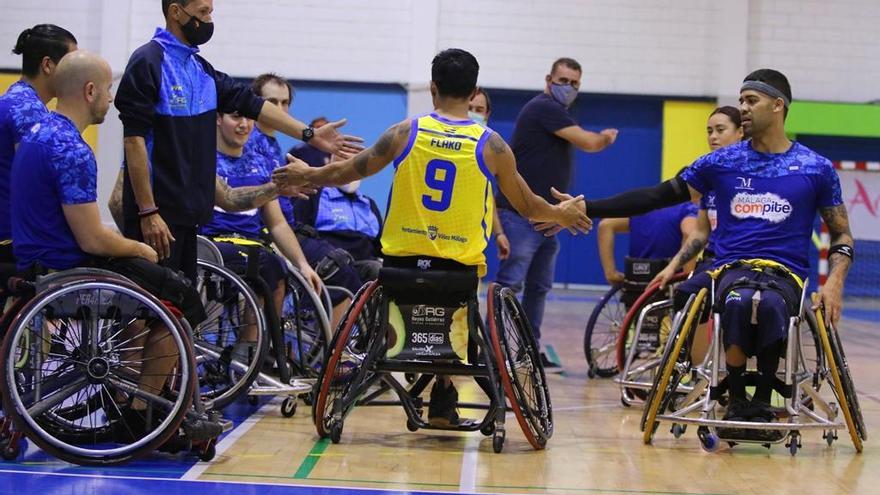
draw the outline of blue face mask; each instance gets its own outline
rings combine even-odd
[[[470,111],[468,111],[468,115],[469,119],[482,126],[485,127],[487,126],[487,121],[485,117],[481,114]]]
[[[550,88],[551,96],[557,101],[562,104],[567,108],[570,107],[578,96],[578,90],[568,84],[564,85],[555,83],[551,83]]]

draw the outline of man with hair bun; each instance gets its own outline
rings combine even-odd
[[[10,201],[10,179],[11,167],[18,145],[34,124],[46,117],[49,113],[46,104],[56,96],[52,83],[55,77],[57,66],[62,58],[69,52],[77,49],[77,41],[73,34],[63,28],[50,24],[41,24],[24,30],[19,36],[12,53],[22,56],[22,67],[20,80],[11,85],[5,94],[0,97],[0,263],[15,263],[12,248]]]

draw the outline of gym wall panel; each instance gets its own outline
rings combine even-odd
[[[324,116],[332,121],[345,118],[349,121],[340,131],[359,136],[364,138],[368,147],[389,127],[406,118],[406,91],[399,85],[321,83],[311,82],[294,82],[295,96],[290,112],[299,119],[307,123],[319,116]],[[388,166],[382,172],[363,181],[361,191],[374,199],[384,214],[393,174],[393,167]],[[279,134],[279,143],[285,152],[300,141]]]
[[[715,104],[711,103],[687,101],[665,101],[663,107],[662,179],[666,180],[674,176],[681,168],[691,164],[695,159],[709,152],[706,136],[706,122],[709,115],[715,108]]]
[[[606,197],[631,188],[653,184],[659,181],[662,132],[662,101],[658,98],[628,96],[581,94],[572,110],[576,120],[587,129],[595,131],[610,127],[618,128],[620,132],[617,142],[605,151],[593,154],[576,152],[573,178],[570,194],[583,194],[589,198]],[[556,267],[555,282],[567,284],[606,284],[599,260],[595,233],[573,236],[566,232],[559,234],[561,248]],[[488,89],[494,106],[489,125],[507,140],[511,139],[516,118],[520,110],[537,92]],[[494,279],[498,264],[496,248],[493,241],[486,253],[489,269],[486,280]],[[628,235],[618,236],[615,252],[621,261],[628,249]]]

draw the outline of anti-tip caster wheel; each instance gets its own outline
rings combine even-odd
[[[330,429],[330,438],[333,444],[337,444],[340,442],[343,429],[343,424],[340,422],[334,422]]]
[[[255,406],[258,404],[259,400],[258,396],[254,395],[249,395],[248,398],[248,402],[251,406]]]
[[[291,397],[286,397],[282,403],[280,411],[283,417],[288,418],[292,417],[295,415],[297,408],[297,402],[295,398]]]
[[[480,428],[480,432],[485,436],[492,436],[496,430],[495,424],[494,422],[490,422]]]
[[[413,432],[415,432],[419,430],[419,425],[417,424],[413,421],[409,419],[407,419],[406,423],[406,427],[408,431]]]
[[[204,449],[199,450],[198,457],[201,461],[206,462],[213,460],[216,455],[216,446],[213,440],[208,447]]]
[[[677,424],[677,423],[672,425],[671,432],[676,439],[680,438],[686,431],[686,425]]]
[[[505,438],[505,434],[503,430],[496,430],[493,434],[493,451],[496,453],[501,453],[503,449]]]
[[[20,444],[13,442],[11,442],[6,445],[0,451],[0,456],[6,461],[12,461],[18,458],[21,452]]]
[[[716,452],[720,447],[721,442],[718,435],[708,430],[709,429],[701,426],[698,430],[698,436],[702,448],[707,452]]]

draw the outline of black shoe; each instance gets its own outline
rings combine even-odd
[[[756,399],[752,399],[748,412],[749,420],[753,422],[768,423],[776,419],[776,415],[770,404],[761,400]]]
[[[194,419],[186,418],[181,427],[187,440],[194,442],[206,441],[219,437],[223,431],[222,425],[218,422],[205,419]]]
[[[458,402],[458,394],[453,384],[445,387],[438,381],[435,382],[431,390],[428,414],[428,421],[431,426],[440,427],[456,426],[459,422],[459,416],[456,410]]]
[[[736,398],[731,398],[723,418],[726,421],[748,421],[750,418],[749,414],[750,412],[751,406],[749,402],[745,400]]]
[[[561,373],[563,370],[561,365],[550,360],[544,352],[541,352],[540,355],[541,362],[544,369],[545,373]]]

